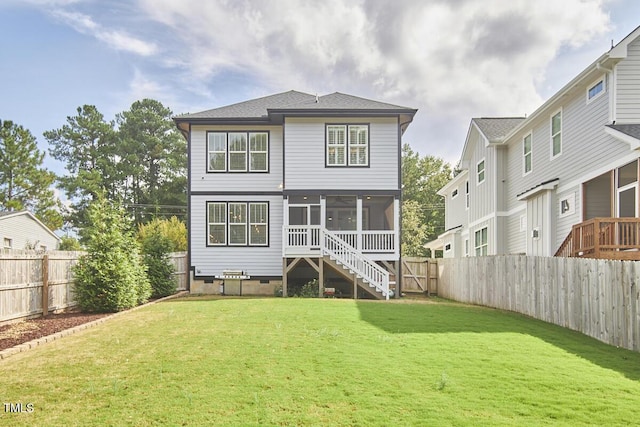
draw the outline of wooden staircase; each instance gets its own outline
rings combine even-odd
[[[388,300],[390,296],[389,283],[390,285],[389,272],[367,257],[334,233],[325,229],[321,229],[322,240],[321,251],[324,260],[328,262],[334,269],[346,278],[353,281],[359,287],[377,299],[384,299]]]

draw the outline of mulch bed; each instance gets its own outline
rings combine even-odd
[[[109,313],[92,314],[71,312],[73,313],[52,314],[47,316],[4,325],[0,325],[0,351],[29,341],[53,334],[109,315]]]

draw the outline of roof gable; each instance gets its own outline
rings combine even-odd
[[[0,212],[0,222],[7,219],[19,216],[23,216],[23,215],[28,217],[32,220],[46,232],[52,236],[60,242],[60,238],[34,215],[30,212],[26,210],[21,211]]]
[[[470,124],[460,162],[460,167],[465,170],[469,167],[468,163],[475,148],[475,143],[476,139],[472,137],[475,131],[485,140],[485,144],[495,143],[499,143],[503,142],[505,137],[510,131],[518,126],[526,118],[522,117],[499,117],[493,118],[486,117],[482,118],[473,118]]]

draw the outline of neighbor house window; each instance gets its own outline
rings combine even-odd
[[[477,184],[484,182],[485,178],[485,161],[484,159],[477,163]]]
[[[529,134],[523,138],[523,156],[524,170],[524,174],[531,172],[532,168],[532,134]]]
[[[587,103],[591,102],[594,99],[598,97],[604,93],[605,91],[605,84],[604,77],[603,77],[587,89]]]
[[[562,153],[562,112],[560,111],[551,117],[551,132],[552,154],[552,158]]]
[[[452,199],[456,198],[458,195],[459,191],[460,190],[456,189],[452,191],[451,197]]]
[[[327,125],[326,130],[326,166],[368,166],[369,162],[369,127],[366,125]]]
[[[12,239],[8,238],[4,238],[4,248],[7,249],[12,249],[13,246]]]
[[[451,250],[451,244],[449,243],[450,244],[446,244],[444,248],[445,253],[446,252],[450,252]]]
[[[268,246],[268,218],[269,212],[268,203],[264,202],[207,202],[208,246]]]
[[[469,183],[468,179],[465,183],[465,205],[466,209],[469,209],[470,205],[470,196]]]
[[[208,132],[207,137],[208,163],[207,168],[208,172],[268,172],[269,145],[267,132]]]
[[[487,255],[488,243],[487,229],[486,227],[482,229],[475,232],[475,252],[476,256],[483,256]]]

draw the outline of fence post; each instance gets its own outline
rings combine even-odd
[[[49,258],[47,254],[44,254],[42,261],[42,278],[43,282],[42,289],[42,305],[43,317],[48,315],[49,297],[48,283],[49,275]]]

